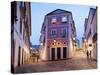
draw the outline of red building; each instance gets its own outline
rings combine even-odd
[[[41,30],[40,43],[41,43],[40,50],[41,55],[40,53],[41,60],[55,60],[64,59],[71,58],[74,54],[75,47],[76,31],[74,22],[73,17],[71,12],[69,11],[58,9],[55,10],[47,14],[45,17]]]

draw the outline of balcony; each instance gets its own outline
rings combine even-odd
[[[57,38],[57,34],[51,34],[51,38]]]
[[[67,34],[65,33],[63,34],[51,34],[51,36],[49,37],[54,38],[67,38]]]

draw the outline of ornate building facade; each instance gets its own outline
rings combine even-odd
[[[40,44],[41,42],[40,50],[40,54],[41,60],[58,60],[63,59],[72,58],[72,57],[74,54],[75,46],[76,34],[76,30],[75,25],[72,14],[70,11],[68,11],[60,9],[57,9],[49,13],[45,16],[43,24],[41,29]]]

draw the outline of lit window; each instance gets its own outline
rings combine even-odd
[[[56,23],[56,17],[53,17],[51,22],[54,24]]]
[[[62,18],[62,22],[66,22],[67,20],[67,19],[64,15]]]

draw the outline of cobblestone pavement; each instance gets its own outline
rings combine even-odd
[[[25,64],[21,66],[16,68],[15,72],[18,73],[27,73],[38,72],[42,72],[57,71],[64,71],[73,70],[77,70],[92,69],[96,69],[97,68],[97,64],[96,61],[91,60],[87,60],[86,53],[85,55],[81,49],[80,51],[76,51],[76,52],[73,58],[71,59],[64,60],[54,61],[40,62],[37,63]]]

